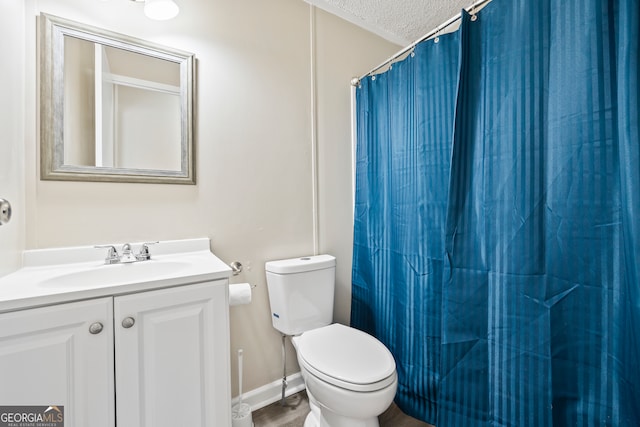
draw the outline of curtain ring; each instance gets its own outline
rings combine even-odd
[[[473,22],[477,21],[478,18],[475,10],[476,6],[475,2],[472,6],[471,11],[471,21]]]
[[[440,28],[439,26],[436,30],[434,41],[434,43],[439,43],[439,38]]]

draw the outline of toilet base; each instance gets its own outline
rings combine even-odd
[[[320,406],[307,389],[307,393],[309,397],[309,405],[311,410],[305,419],[304,427],[379,427],[379,422],[377,417],[373,417],[368,419],[356,419],[339,415],[326,408]]]
[[[303,427],[319,427],[320,423],[319,419],[313,412],[309,412],[309,413],[305,419],[305,421]]]
[[[320,409],[317,404],[311,393],[307,389],[307,393],[309,400],[310,411],[305,419],[304,426],[302,427],[320,427],[320,420],[321,416],[320,413]]]

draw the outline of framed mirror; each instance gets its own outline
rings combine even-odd
[[[40,92],[41,180],[59,180],[195,184],[193,126],[194,84],[194,54],[162,46],[142,40],[45,14],[40,14]]]

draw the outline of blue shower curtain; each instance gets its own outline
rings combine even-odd
[[[495,0],[473,21],[465,14],[460,32],[442,41],[451,42],[453,77],[437,76],[442,87],[455,78],[456,92],[444,91],[432,111],[450,121],[438,127],[417,113],[400,114],[388,105],[413,105],[435,101],[416,99],[421,80],[431,80],[443,66],[442,59],[430,58],[421,76],[414,72],[403,94],[404,82],[389,86],[401,64],[377,79],[366,78],[358,95],[358,130],[352,324],[383,338],[399,361],[400,387],[397,402],[404,411],[439,426],[640,426],[640,166],[638,56],[638,0]],[[423,168],[404,168],[416,158],[407,147],[436,145],[451,153],[450,162],[432,157]],[[444,164],[450,172],[448,183],[436,183]],[[423,125],[438,134],[414,132]],[[439,187],[437,191],[426,190],[422,182]],[[439,268],[414,268],[416,264]]]
[[[418,46],[413,55],[376,78],[365,79],[357,92],[357,148],[355,219],[352,292],[352,324],[380,338],[395,355],[399,380],[396,402],[409,414],[432,420],[435,416],[441,340],[441,298],[446,212],[451,152],[451,131],[453,124],[459,55],[458,33],[440,37],[439,44],[425,43]]]

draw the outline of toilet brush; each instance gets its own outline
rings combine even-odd
[[[242,381],[243,371],[243,350],[239,349],[237,353],[238,355],[239,385],[239,400],[237,404],[232,407],[232,427],[253,427],[252,415],[250,405],[243,403]]]

